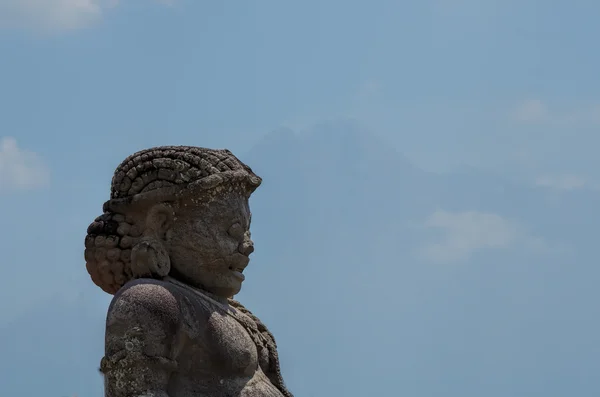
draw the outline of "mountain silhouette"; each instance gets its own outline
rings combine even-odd
[[[290,389],[298,396],[368,395],[370,383],[378,382],[392,394],[428,396],[449,395],[503,397],[507,395],[566,396],[573,385],[597,391],[593,370],[598,352],[598,327],[591,319],[596,311],[598,272],[595,261],[598,191],[584,189],[567,192],[529,185],[484,171],[467,168],[448,174],[429,173],[416,167],[383,140],[353,121],[343,120],[320,124],[301,133],[288,129],[274,130],[241,157],[264,181],[252,198],[253,236],[256,245],[240,300],[267,323],[278,339],[283,370]],[[68,395],[76,391],[80,396],[100,397],[102,393],[97,366],[102,353],[105,297],[86,278],[74,292],[86,298],[48,301],[1,329],[2,356],[15,358],[1,361],[0,396],[17,387],[26,395]],[[456,245],[485,232],[486,221],[520,225],[513,245],[484,247],[451,264],[432,263],[418,255],[425,241],[447,241]],[[443,228],[427,227],[426,221],[434,214],[469,214],[464,220],[480,219],[483,224],[455,236]],[[333,365],[339,369],[337,379],[327,370]],[[311,385],[327,385],[317,391]],[[32,380],[18,376],[31,373]]]

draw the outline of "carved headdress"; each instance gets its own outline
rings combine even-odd
[[[217,192],[226,188],[239,190],[248,196],[261,184],[261,178],[254,174],[251,169],[234,156],[229,150],[217,150],[186,146],[165,146],[148,149],[135,153],[124,160],[116,170],[112,180],[110,200],[103,205],[103,213],[88,228],[85,244],[85,257],[87,269],[94,283],[108,293],[113,294],[127,282],[135,278],[150,275],[160,277],[165,277],[170,270],[164,268],[140,270],[133,269],[131,265],[132,249],[140,242],[144,227],[144,214],[153,205],[164,202],[173,202],[185,198],[201,197],[209,192]]]

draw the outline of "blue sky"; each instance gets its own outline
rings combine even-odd
[[[0,0],[0,198],[2,265],[0,288],[0,332],[12,342],[0,342],[0,370],[10,371],[10,382],[0,381],[0,393],[14,396],[53,395],[101,396],[101,385],[96,369],[102,354],[102,323],[110,297],[94,286],[85,273],[83,242],[87,225],[100,213],[115,166],[131,152],[154,145],[179,144],[231,149],[259,170],[266,181],[254,200],[257,252],[241,300],[262,317],[279,338],[287,381],[297,396],[362,395],[467,396],[597,396],[600,390],[595,374],[598,340],[595,237],[599,197],[600,59],[596,50],[600,4],[590,0],[554,1],[529,0],[317,1],[254,1]],[[351,183],[363,173],[375,176],[368,194]],[[303,192],[277,172],[278,163],[302,181]],[[406,174],[398,189],[382,188],[406,165]],[[324,169],[337,169],[336,184],[319,173]],[[296,210],[307,216],[275,216]],[[349,172],[348,163],[360,158],[362,162]],[[3,350],[25,357],[16,362]],[[49,364],[32,368],[29,360]]]

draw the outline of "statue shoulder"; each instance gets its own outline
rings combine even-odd
[[[168,328],[175,332],[180,320],[180,306],[177,291],[168,283],[152,279],[138,279],[125,284],[115,295],[109,307],[107,319],[107,333],[114,326],[118,329],[129,328],[133,327],[150,332],[158,327],[163,329]],[[132,327],[122,327],[128,324]]]
[[[106,397],[125,397],[143,395],[148,391],[158,396],[166,395],[170,375],[178,366],[175,348],[178,338],[180,326],[180,312],[177,294],[164,283],[154,280],[137,279],[123,286],[114,297],[109,308],[106,325],[106,334],[105,355],[101,362],[100,370],[105,376]]]

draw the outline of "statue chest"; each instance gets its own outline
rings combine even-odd
[[[251,319],[232,308],[227,309],[215,304],[194,297],[182,305],[183,329],[184,338],[178,354],[180,367],[187,367],[190,374],[196,372],[200,375],[208,375],[207,370],[211,373],[211,377],[217,375],[229,378],[234,377],[252,377],[259,367],[268,368],[268,353],[254,331],[255,325]]]
[[[217,363],[225,370],[246,375],[252,375],[256,371],[258,364],[258,350],[250,334],[236,319],[225,313],[213,312],[208,319],[205,330],[204,339],[208,342],[213,360]]]

